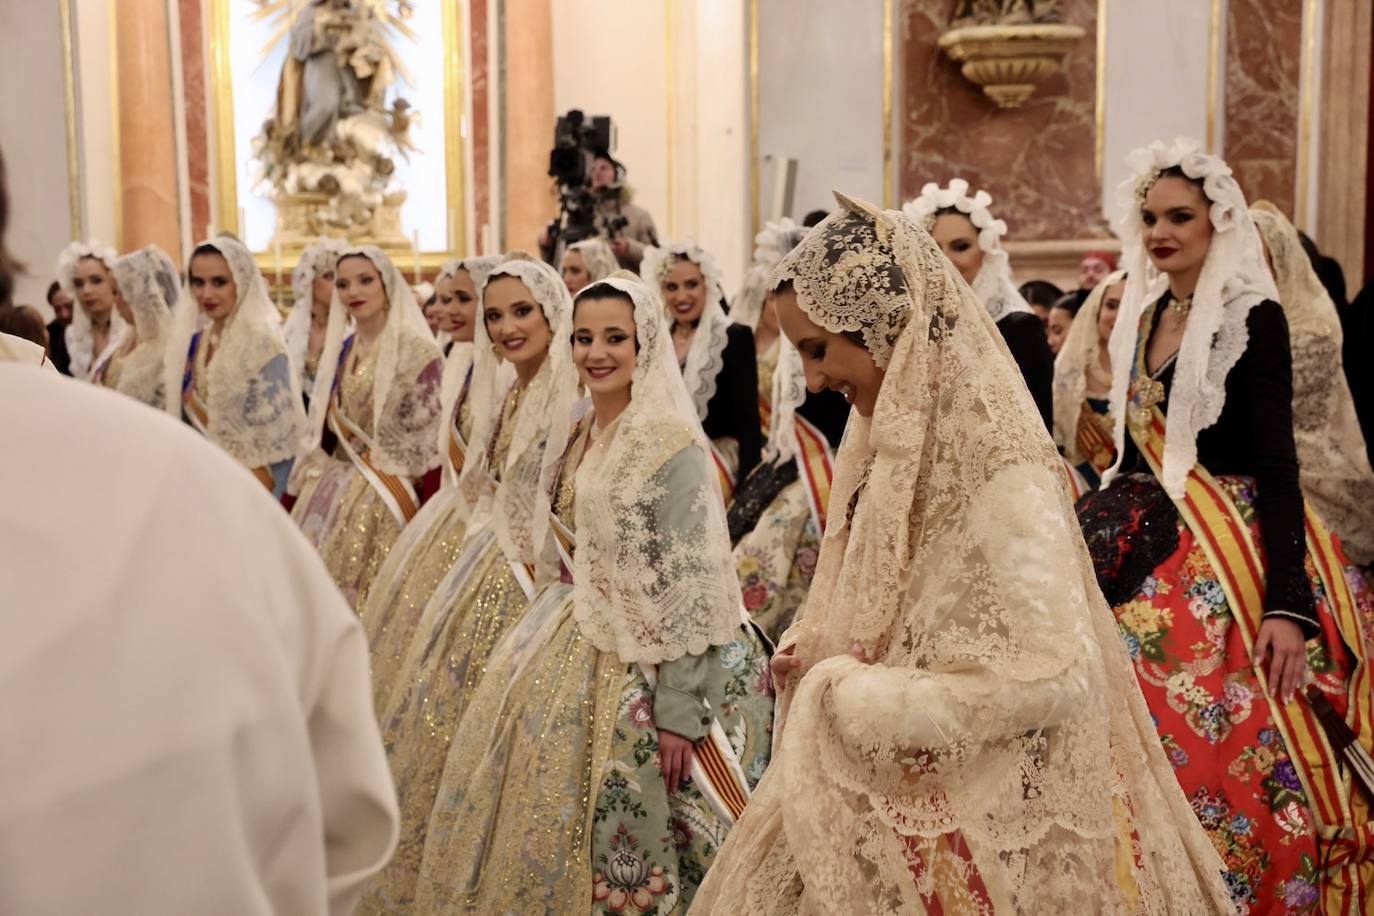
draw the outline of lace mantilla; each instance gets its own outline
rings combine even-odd
[[[168,255],[154,244],[118,258],[112,272],[115,282],[133,317],[133,329],[126,329],[119,344],[119,351],[123,353],[116,389],[158,409],[164,404],[164,351],[174,308],[178,300],[180,282],[177,267]]]
[[[568,246],[568,251],[577,251],[582,257],[588,272],[588,284],[602,280],[620,268],[614,253],[609,244],[603,238],[595,237],[580,241]]]
[[[455,421],[459,398],[474,366],[475,348],[473,343],[454,341],[445,360],[440,395],[440,415],[443,419],[438,428],[438,447],[440,456],[448,455],[449,439],[449,425]],[[502,260],[502,256],[478,256],[461,259],[449,259],[442,264],[436,278],[436,285],[446,279],[456,276],[459,270],[467,270],[477,293],[477,300],[474,310],[474,337],[477,325],[483,325],[482,292],[489,275]],[[449,463],[445,461],[443,479],[444,486],[455,484]],[[503,386],[499,390],[504,391],[513,379],[513,369]],[[497,409],[497,405],[491,404],[480,409],[484,411]],[[496,389],[488,387],[489,393]]]
[[[1099,312],[1108,288],[1120,282],[1125,275],[1123,271],[1115,271],[1094,288],[1075,317],[1054,364],[1053,398],[1054,438],[1072,464],[1082,463],[1089,457],[1080,454],[1077,444],[1077,432],[1081,408],[1086,398],[1088,375],[1098,364],[1102,345],[1097,330]]]
[[[656,290],[627,276],[602,280],[596,287],[608,286],[632,299],[638,349],[629,405],[609,428],[599,431],[575,476],[575,515],[578,544],[574,559],[574,615],[587,638],[602,651],[614,652],[623,663],[654,664],[704,652],[711,645],[725,645],[737,637],[744,613],[717,476],[706,441],[678,369],[674,350]],[[571,349],[563,337],[558,346]]]
[[[341,239],[322,238],[306,248],[292,275],[293,305],[284,325],[284,333],[291,361],[304,387],[308,376],[306,369],[311,325],[314,281],[321,273],[333,270],[338,257],[347,249],[347,243]]]
[[[990,208],[993,199],[985,190],[978,190],[970,197],[968,181],[956,177],[944,189],[934,182],[924,185],[920,195],[904,204],[902,209],[905,214],[922,225],[928,232],[932,230],[938,211],[952,208],[967,216],[978,232],[978,244],[984,255],[983,263],[972,284],[973,291],[984,305],[995,322],[1015,312],[1031,312],[1029,306],[1019,292],[1011,270],[1009,257],[1000,242],[1009,229],[1004,221],[993,217]]]
[[[789,218],[784,217],[777,221],[770,221],[756,234],[753,262],[746,274],[743,285],[731,301],[731,319],[752,329],[756,328],[761,316],[769,287],[768,279],[773,269],[805,236],[809,229],[798,225]]]
[[[66,331],[65,338],[70,357],[70,370],[72,377],[83,381],[88,380],[92,369],[107,359],[117,346],[124,327],[124,321],[115,308],[111,310],[107,344],[100,353],[94,352],[94,335],[91,322],[79,300],[74,285],[74,272],[79,261],[85,258],[92,258],[103,264],[111,273],[118,256],[114,250],[95,241],[85,242],[71,242],[59,256],[55,272],[60,286],[73,300],[72,321]]]
[[[374,438],[369,460],[382,472],[408,478],[418,478],[439,464],[437,427],[440,421],[441,354],[410,287],[389,257],[374,245],[348,248],[334,262],[353,256],[365,257],[378,269],[388,301],[386,322],[376,343],[377,359],[374,371],[370,418],[356,418]],[[331,299],[327,330],[310,403],[309,425],[301,455],[307,455],[319,449],[350,319],[336,289]],[[315,461],[298,462],[301,474],[293,474],[292,493],[304,484],[303,476],[319,465]]]
[[[921,912],[921,898],[946,900],[946,911],[1199,913],[1230,908],[1219,861],[1164,757],[1112,614],[1096,585],[1058,457],[1013,362],[1005,358],[996,326],[921,226],[904,214],[841,198],[842,211],[823,221],[792,256],[802,308],[831,327],[840,311],[852,328],[900,328],[894,341],[875,333],[888,365],[871,417],[852,416],[837,458],[830,506],[853,506],[851,518],[832,510],[803,618],[782,638],[810,670],[779,696],[785,711],[772,765],[693,901],[700,913],[840,912],[857,915]],[[857,642],[872,664],[849,655]]]
[[[291,371],[279,315],[268,294],[267,287],[248,249],[235,238],[220,236],[201,244],[214,248],[225,258],[235,283],[237,298],[233,313],[226,320],[206,374],[208,437],[248,468],[265,467],[295,456],[306,425],[298,377]],[[175,312],[164,361],[165,405],[169,413],[181,417],[183,376],[186,369],[191,339],[197,331],[210,331],[210,326],[187,285]]]
[[[1169,434],[1165,444],[1161,482],[1172,497],[1182,498],[1187,475],[1196,463],[1198,432],[1216,423],[1225,404],[1225,379],[1248,345],[1247,319],[1250,309],[1264,299],[1278,300],[1278,291],[1264,261],[1262,245],[1242,192],[1225,162],[1201,151],[1196,140],[1180,138],[1167,145],[1158,141],[1127,156],[1134,173],[1119,188],[1124,211],[1118,229],[1123,241],[1122,265],[1129,275],[1109,348],[1111,364],[1123,370],[1114,372],[1110,412],[1114,422],[1118,462],[1103,475],[1102,486],[1108,486],[1118,471],[1124,450],[1127,391],[1138,337],[1150,330],[1142,325],[1143,312],[1168,290],[1168,278],[1151,268],[1144,243],[1141,207],[1144,196],[1163,171],[1178,165],[1189,178],[1202,180],[1214,233],[1193,297],[1193,304],[1179,350],[1169,402]]]
[[[715,259],[694,241],[689,240],[646,249],[641,266],[641,278],[658,293],[679,258],[696,264],[705,279],[705,305],[691,342],[681,372],[699,420],[705,422],[709,403],[716,393],[718,376],[724,364],[723,354],[728,341],[727,332],[731,320],[721,305],[722,291],[721,275]],[[662,312],[670,328],[673,320],[664,304]]]

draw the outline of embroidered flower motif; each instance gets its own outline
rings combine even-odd
[[[645,694],[641,694],[631,701],[627,709],[627,717],[634,727],[642,729],[652,728],[654,724],[652,698]]]
[[[655,906],[655,899],[667,893],[669,886],[662,867],[649,865],[636,850],[637,840],[622,823],[611,842],[614,851],[604,869],[595,871],[593,878],[593,900],[605,906],[608,911],[615,913],[626,913],[632,916],[648,912]]]
[[[726,670],[737,673],[743,668],[748,659],[748,651],[745,645],[738,640],[721,647],[719,651],[719,658],[722,665]]]

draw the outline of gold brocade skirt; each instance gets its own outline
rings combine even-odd
[[[458,561],[467,528],[465,515],[455,487],[442,491],[428,502],[404,529],[374,579],[365,604],[360,612],[370,648],[374,703],[379,716],[385,712],[385,704],[395,684],[426,607],[441,582]]]
[[[488,658],[498,642],[525,611],[528,600],[491,530],[475,533],[426,606],[381,717],[384,741],[398,794],[401,816],[400,842],[391,863],[370,884],[357,913],[413,913],[414,894],[429,818],[456,727],[487,667]]]
[[[401,526],[380,496],[350,462],[330,459],[322,474],[305,484],[292,512],[292,517],[321,556],[327,569],[351,606],[359,610],[365,602],[367,593],[391,547],[401,532]]]

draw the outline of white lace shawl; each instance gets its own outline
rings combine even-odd
[[[654,664],[704,652],[709,646],[726,644],[737,636],[744,614],[718,479],[704,433],[677,366],[676,355],[656,287],[625,275],[615,275],[588,288],[609,287],[632,299],[638,350],[632,377],[631,402],[611,426],[598,432],[575,476],[574,614],[585,636],[601,651],[612,652],[624,663]],[[561,448],[571,427],[565,419],[554,429]],[[571,344],[565,335],[554,344],[570,358]],[[546,468],[544,492],[551,488],[552,474]]]
[[[852,416],[836,460],[829,518],[804,616],[782,638],[809,669],[784,685],[774,760],[693,901],[705,912],[795,913],[798,886],[814,912],[892,914],[894,900],[915,901],[912,857],[923,857],[930,888],[959,882],[969,863],[948,851],[947,836],[959,832],[1002,912],[1223,912],[1230,906],[1220,861],[1173,775],[1085,548],[1061,464],[1014,363],[1005,358],[996,325],[920,224],[901,214],[840,196],[841,210],[820,223],[775,272],[775,280],[792,279],[800,308],[829,331],[860,330],[886,370],[871,417]],[[1129,866],[1140,896],[1128,906],[1113,876],[1116,841],[1130,832],[1138,853]],[[856,642],[871,664],[850,655]]]
[[[1315,271],[1292,224],[1270,204],[1261,202],[1250,211],[1270,255],[1282,305],[1288,322],[1292,354],[1293,420],[1303,493],[1324,521],[1339,535],[1350,559],[1361,566],[1374,562],[1374,478],[1343,367],[1343,334],[1337,309]]]
[[[380,471],[406,478],[418,478],[439,464],[437,425],[440,421],[439,395],[442,376],[442,355],[408,283],[389,257],[374,245],[348,248],[335,261],[358,254],[372,262],[379,271],[388,300],[386,323],[375,345],[379,351],[374,375],[371,418],[351,418],[366,430],[374,443],[368,457]],[[308,431],[301,454],[308,455],[320,447],[347,329],[347,310],[336,290],[332,296],[327,329],[310,403]],[[307,471],[293,475],[290,492],[298,492]],[[298,468],[317,465],[313,462],[298,462]]]
[[[179,272],[172,259],[155,244],[118,258],[112,271],[115,283],[133,315],[133,329],[126,327],[119,344],[121,351],[133,339],[136,348],[121,359],[117,390],[153,407],[162,408],[165,397],[165,346],[180,288]]]
[[[112,307],[107,345],[101,353],[95,353],[92,324],[75,290],[73,277],[77,263],[84,258],[92,258],[102,263],[111,274],[117,257],[115,250],[94,241],[86,242],[71,242],[59,256],[56,267],[57,278],[60,286],[73,300],[73,318],[65,333],[65,339],[70,358],[70,370],[72,377],[82,381],[88,381],[92,370],[107,358],[117,345],[124,327],[124,322],[117,309]]]
[[[646,247],[641,266],[641,278],[661,295],[661,288],[678,259],[685,259],[697,265],[705,280],[705,305],[689,347],[681,372],[699,420],[705,422],[709,404],[717,389],[717,379],[724,363],[723,354],[728,342],[727,331],[731,320],[721,305],[722,290],[721,275],[715,259],[693,240],[687,240],[658,247]],[[664,304],[663,314],[671,330],[673,319]]]
[[[740,289],[731,301],[730,319],[751,329],[756,328],[761,316],[769,288],[768,279],[773,269],[781,259],[805,237],[808,228],[798,225],[786,216],[777,221],[770,221],[756,234],[753,260]]]
[[[226,235],[201,243],[217,250],[227,261],[236,286],[237,298],[234,310],[224,323],[222,334],[207,371],[208,403],[208,438],[249,468],[266,467],[294,456],[306,425],[298,378],[291,368],[279,316],[251,254],[241,242]],[[176,418],[182,415],[182,382],[188,367],[190,341],[196,332],[210,328],[187,283],[176,307],[164,357],[165,408]]]
[[[487,285],[503,275],[520,280],[540,307],[551,330],[550,351],[521,394],[503,464],[497,469],[488,465],[498,430],[498,422],[514,373],[501,370],[482,315],[478,314],[474,329],[474,353],[473,380],[469,396],[475,406],[487,409],[474,412],[471,440],[458,488],[469,515],[490,516],[498,541],[510,560],[534,565],[541,576],[556,570],[557,554],[549,535],[550,492],[540,483],[548,449],[560,454],[566,443],[549,435],[565,401],[576,400],[577,379],[567,342],[570,333],[571,299],[559,273],[546,263],[524,259],[505,260],[489,272],[478,292],[483,299]],[[493,476],[499,481],[493,491],[488,482]]]
[[[313,282],[321,272],[332,270],[340,254],[348,247],[344,240],[331,238],[320,238],[317,242],[307,247],[292,274],[293,305],[284,323],[284,334],[292,364],[304,387],[308,381],[306,372],[313,303]]]
[[[767,450],[764,458],[780,465],[797,457],[796,412],[804,403],[808,393],[800,353],[785,335],[779,334],[778,355],[773,377],[772,396],[772,411]]]
[[[438,429],[439,455],[448,455],[449,425],[455,422],[463,387],[474,365],[475,343],[454,341],[445,359],[440,394],[440,415],[442,419]],[[440,282],[457,274],[459,270],[467,270],[477,293],[474,314],[474,337],[477,333],[476,326],[484,324],[482,317],[482,294],[488,275],[503,260],[501,255],[446,260],[441,266],[435,281],[436,289]],[[443,486],[456,485],[448,462],[444,461]],[[477,410],[500,410],[499,401],[478,406],[472,401]]]
[[[1126,273],[1119,270],[1110,274],[1092,290],[1075,317],[1054,364],[1053,395],[1054,440],[1070,463],[1078,464],[1087,459],[1077,451],[1077,431],[1081,409],[1086,397],[1088,373],[1098,364],[1101,346],[1098,336],[1098,315],[1107,289],[1122,280]]]
[[[979,190],[970,197],[968,181],[956,177],[944,189],[934,182],[924,185],[919,196],[903,204],[903,212],[930,231],[939,210],[953,208],[967,216],[978,231],[978,243],[984,254],[983,262],[972,284],[973,290],[996,323],[1014,312],[1033,313],[1020,292],[1011,272],[1009,257],[999,241],[1007,232],[1007,223],[993,217],[989,209],[993,198],[985,191]]]
[[[585,239],[568,246],[567,251],[577,251],[582,257],[588,272],[588,285],[603,279],[619,269],[618,261],[608,242],[601,237]]]
[[[1120,187],[1123,213],[1118,229],[1123,242],[1122,266],[1129,273],[1115,328],[1109,342],[1110,361],[1114,368],[1110,412],[1113,419],[1117,461],[1101,478],[1104,489],[1116,475],[1123,457],[1128,393],[1138,337],[1150,330],[1142,325],[1143,311],[1166,293],[1169,278],[1151,268],[1142,238],[1141,206],[1146,192],[1162,171],[1179,165],[1189,178],[1202,179],[1214,233],[1194,294],[1191,310],[1176,361],[1168,406],[1168,431],[1163,456],[1162,485],[1173,499],[1184,496],[1187,476],[1197,462],[1197,435],[1217,421],[1224,406],[1226,376],[1248,347],[1248,311],[1263,300],[1278,300],[1278,291],[1264,261],[1262,244],[1243,195],[1228,166],[1220,159],[1202,152],[1196,140],[1177,138],[1172,145],[1157,141],[1128,155],[1133,174]]]

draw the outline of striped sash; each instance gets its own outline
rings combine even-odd
[[[1072,498],[1075,504],[1090,488],[1080,472],[1065,458],[1060,457],[1061,464],[1066,474]]]
[[[833,456],[828,442],[823,434],[812,424],[799,415],[794,415],[796,440],[798,444],[797,461],[800,479],[803,483],[813,520],[816,525],[818,533],[823,534],[826,528],[828,504],[833,476]]]
[[[762,429],[766,438],[771,429],[772,409],[771,397],[761,392],[758,398],[758,406]]]
[[[454,483],[460,478],[465,461],[465,455],[467,444],[463,439],[458,428],[456,410],[453,420],[450,424],[448,442],[448,457]]]
[[[1286,743],[1315,818],[1320,839],[1332,848],[1322,880],[1323,912],[1362,912],[1364,890],[1356,872],[1361,860],[1368,857],[1371,837],[1366,800],[1355,794],[1350,771],[1345,770],[1311,707],[1298,696],[1285,707],[1269,690],[1265,671],[1256,672],[1276,724]],[[1201,465],[1195,465],[1188,477],[1184,498],[1173,500],[1181,516],[1207,555],[1224,591],[1247,653],[1252,653],[1264,612],[1265,569],[1250,529],[1230,496]],[[1353,657],[1345,720],[1366,750],[1374,743],[1374,710],[1361,626],[1340,551],[1319,517],[1308,506],[1305,518],[1305,535],[1308,555],[1315,567],[1341,639]],[[1161,475],[1167,422],[1158,407],[1152,407],[1148,424],[1128,424],[1131,434],[1157,478]]]
[[[198,334],[191,344],[191,354],[183,381],[183,403],[185,415],[191,424],[197,431],[208,439],[208,407],[201,399],[195,389],[194,382],[194,356]],[[271,493],[276,491],[276,481],[268,467],[259,466],[249,468],[252,474]]]
[[[1075,433],[1075,443],[1079,455],[1093,467],[1100,475],[1115,462],[1116,451],[1112,428],[1106,417],[1095,412],[1086,399],[1081,406],[1080,413]]]
[[[378,494],[390,512],[402,527],[418,512],[419,504],[413,485],[409,481],[378,469],[370,459],[373,446],[370,438],[337,408],[337,398],[332,398],[327,412],[328,422],[340,446],[355,467]],[[349,440],[349,435],[356,436],[365,446],[361,453],[354,449]]]
[[[708,439],[712,458],[717,470],[724,502],[727,507],[733,502],[735,493],[735,484],[734,473],[727,458],[718,448],[715,444]]]

